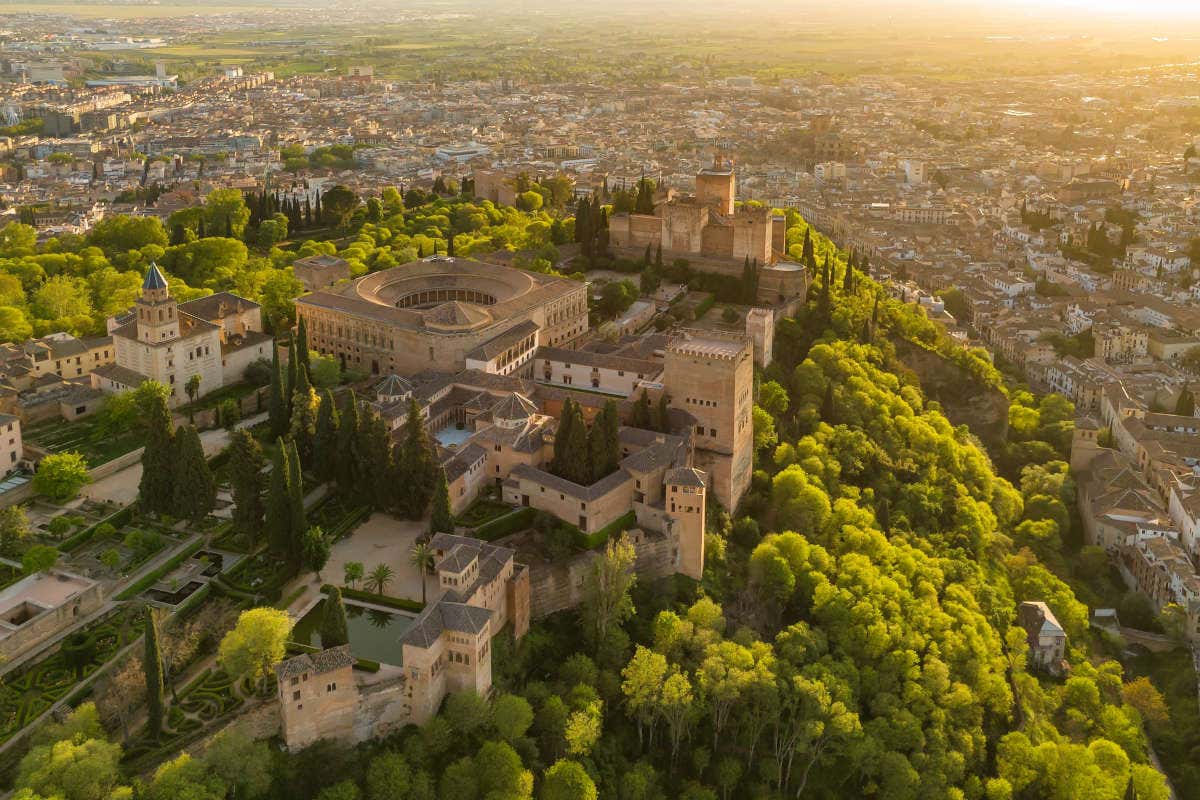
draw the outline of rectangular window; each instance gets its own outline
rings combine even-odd
[[[337,690],[337,686],[335,681],[331,683],[327,684],[327,693],[331,693]]]

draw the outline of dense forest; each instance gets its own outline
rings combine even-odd
[[[959,349],[915,308],[897,302],[826,240],[800,229],[789,240],[812,238],[815,281],[806,306],[779,326],[775,361],[759,376],[754,420],[757,461],[751,491],[737,512],[711,508],[705,580],[637,581],[627,541],[611,541],[587,583],[583,607],[540,621],[519,643],[504,634],[495,642],[495,696],[452,695],[432,722],[352,749],[326,740],[294,755],[278,752],[236,728],[144,777],[120,773],[120,746],[109,742],[85,704],[73,719],[42,732],[18,771],[19,798],[258,798],[500,800],[807,798],[1120,800],[1132,787],[1139,799],[1166,800],[1166,781],[1150,764],[1144,717],[1160,713],[1162,697],[1144,682],[1126,681],[1120,664],[1102,657],[1088,628],[1087,610],[1063,575],[1062,538],[1074,492],[1066,466],[1073,410],[1064,399],[1013,392],[1008,442],[990,455],[966,426],[953,427],[895,354],[898,339],[940,353],[981,386],[1002,386],[1001,376],[980,353]],[[1027,667],[1025,633],[1015,622],[1017,604],[1026,599],[1046,601],[1070,635],[1068,677],[1052,678]],[[403,236],[412,248],[414,221],[364,223],[358,235],[366,268]],[[162,260],[205,288],[247,280],[243,271],[200,279],[163,254]]]

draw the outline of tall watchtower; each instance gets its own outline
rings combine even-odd
[[[136,302],[138,340],[144,343],[153,344],[173,340],[179,337],[178,303],[171,296],[165,277],[155,263],[152,263],[146,273],[143,283],[141,296]]]
[[[664,503],[667,517],[673,520],[673,530],[677,534],[679,555],[678,572],[698,581],[702,579],[704,570],[706,511],[705,507],[706,493],[704,474],[693,468],[685,467],[669,470],[664,478]]]
[[[729,216],[733,215],[736,196],[735,176],[732,164],[716,159],[712,167],[703,169],[696,175],[696,200],[698,204],[715,208],[719,213]]]
[[[752,393],[753,385],[753,344],[750,337],[740,334],[688,330],[670,342],[666,350],[662,381],[668,394],[671,406],[687,412],[694,420],[692,432],[697,466],[708,474],[707,487],[727,509],[733,510],[748,487],[753,469]]]

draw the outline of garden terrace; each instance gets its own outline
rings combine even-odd
[[[114,434],[101,428],[97,416],[71,421],[57,419],[32,426],[23,433],[25,442],[45,449],[53,453],[76,451],[84,456],[90,467],[96,467],[145,445],[144,433],[139,429]]]

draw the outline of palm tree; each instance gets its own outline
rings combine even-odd
[[[358,581],[363,579],[364,575],[364,565],[360,562],[347,562],[344,566],[344,582],[353,589]]]
[[[410,552],[410,564],[416,568],[421,579],[422,599],[422,604],[426,604],[426,576],[428,572],[434,565],[434,551],[427,542],[417,542]]]
[[[366,585],[374,590],[377,595],[383,595],[385,590],[390,583],[394,575],[392,568],[386,564],[380,562],[371,572],[367,577],[366,581]]]

